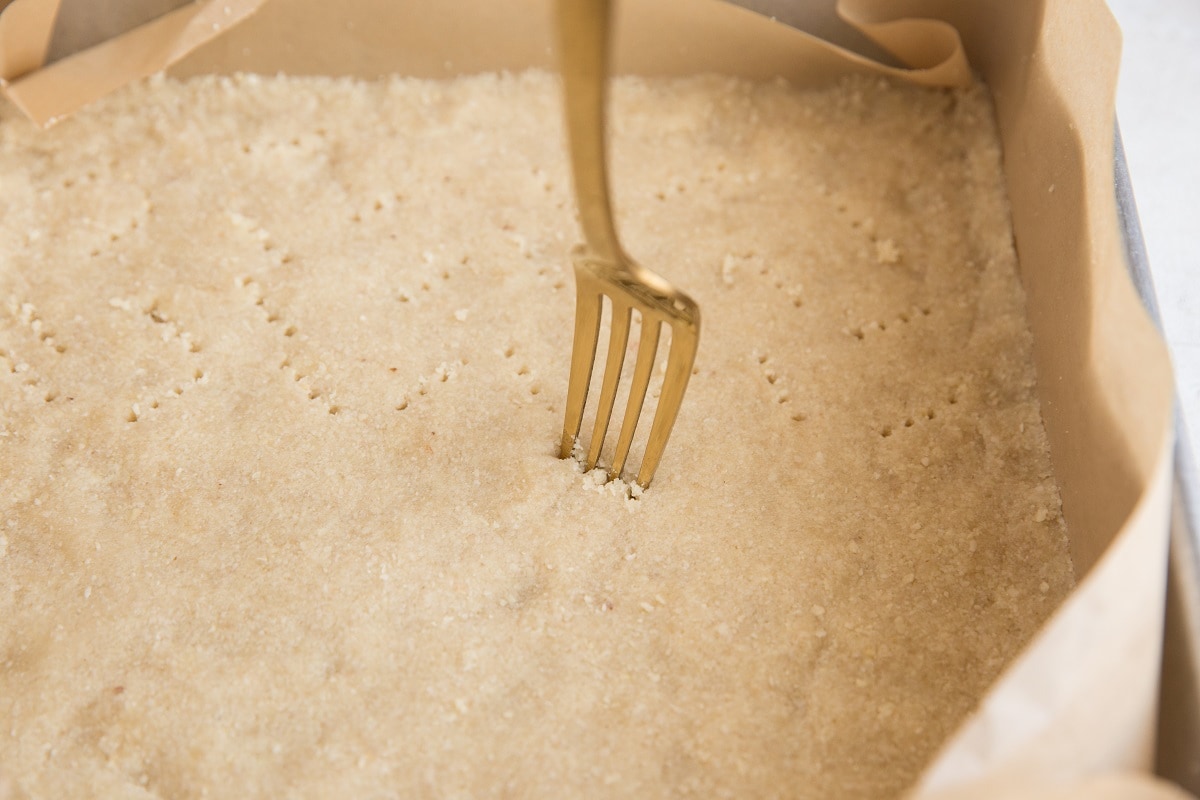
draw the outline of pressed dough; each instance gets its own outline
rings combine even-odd
[[[857,80],[817,92],[717,78],[617,81],[613,112],[614,186],[620,229],[630,253],[695,296],[705,316],[700,352],[679,420],[654,483],[644,494],[557,458],[575,302],[569,252],[577,238],[555,78],[535,72],[430,82],[238,77],[133,86],[45,132],[0,109],[0,797],[734,797],[885,798],[902,791],[1072,586],[1071,564],[1039,408],[990,101],[985,90],[922,91]]]

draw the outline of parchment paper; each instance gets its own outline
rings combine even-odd
[[[993,89],[1001,132],[1016,241],[1033,330],[1041,398],[1080,584],[927,769],[912,797],[1081,797],[1166,798],[1180,795],[1137,778],[1095,778],[1109,771],[1145,770],[1151,763],[1165,583],[1171,432],[1171,378],[1165,347],[1145,315],[1124,269],[1112,181],[1114,102],[1119,33],[1101,0],[841,0],[839,14],[910,68],[885,67],[737,7],[705,0],[627,0],[621,6],[617,69],[646,74],[721,72],[762,79],[780,75],[799,85],[818,85],[848,73],[873,73],[930,86],[963,85],[975,69]],[[211,38],[256,11],[263,0],[199,1],[122,36],[40,69],[57,0],[16,0],[0,16],[0,73],[5,94],[39,123],[49,121],[122,84],[175,63],[174,74],[244,71],[375,76],[395,72],[425,77],[553,64],[548,0],[442,0],[438,3],[298,0],[274,0],[236,30]]]
[[[34,121],[45,126],[131,81],[157,73],[252,14],[262,2],[203,0],[175,9],[116,38],[45,66],[62,0],[12,0],[0,14],[0,91]],[[126,5],[105,0],[86,6],[75,4],[68,9],[96,15],[104,5]],[[87,26],[79,25],[80,34],[86,33]]]

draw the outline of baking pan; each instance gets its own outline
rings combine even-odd
[[[863,30],[906,29],[936,45],[956,30],[974,46],[982,73],[993,75],[1010,172],[1018,244],[1022,261],[1037,267],[1026,275],[1035,334],[1051,332],[1039,357],[1044,415],[1058,426],[1053,444],[1077,477],[1064,497],[1075,513],[1080,588],[1004,676],[920,786],[920,795],[969,785],[1007,791],[1037,775],[1058,784],[1108,769],[1142,768],[1151,762],[1154,700],[1161,690],[1157,759],[1159,772],[1186,785],[1197,772],[1196,671],[1197,574],[1194,511],[1183,489],[1190,468],[1184,454],[1176,479],[1166,659],[1160,659],[1169,468],[1169,380],[1163,347],[1141,311],[1119,261],[1122,257],[1143,285],[1148,277],[1120,151],[1113,198],[1111,83],[1115,78],[1115,26],[1097,2],[1034,0],[1022,4],[909,2],[887,6],[887,13],[918,17],[901,20],[864,14],[869,2],[841,0],[860,11],[857,28],[799,1],[746,0],[754,9],[797,24],[809,21],[823,38],[867,53]],[[547,65],[549,52],[539,38],[540,1],[524,0],[503,6],[460,0],[433,5],[348,2],[335,7],[309,0],[270,3],[248,29],[216,40],[176,70],[178,74],[237,69],[369,75],[400,62],[408,74],[435,76],[503,66]],[[956,73],[940,47],[925,48],[933,56],[910,71],[845,57],[783,35],[784,26],[771,26],[658,0],[638,3],[640,21],[625,30],[625,70],[691,71],[703,50],[703,68],[755,77],[776,74],[803,80],[850,72],[897,75],[940,85],[959,85],[970,76],[962,60]],[[57,86],[103,93],[125,80],[160,69],[222,25],[203,16],[205,9],[235,17],[253,1],[193,4],[143,25],[124,50],[103,45],[40,69],[22,62],[4,91],[37,119],[52,120],[71,104],[44,90]],[[486,58],[466,41],[490,41],[496,51]],[[1090,326],[1097,314],[1121,324]],[[40,55],[25,47],[15,54],[27,59]],[[363,60],[373,44],[380,62]]]
[[[1164,627],[1163,657],[1156,756],[1156,772],[1194,793],[1200,793],[1200,504],[1200,484],[1181,407],[1176,402],[1176,435],[1169,566]],[[1115,159],[1114,182],[1128,268],[1146,309],[1161,329],[1161,320],[1119,127],[1115,131]]]

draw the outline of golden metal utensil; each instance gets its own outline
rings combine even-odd
[[[568,136],[576,197],[585,243],[573,251],[577,293],[575,330],[561,451],[563,459],[570,456],[578,439],[598,344],[603,300],[607,295],[611,308],[611,333],[594,429],[584,468],[593,470],[599,458],[615,401],[630,332],[632,312],[637,310],[641,321],[637,359],[624,417],[609,475],[619,477],[626,461],[653,371],[662,324],[670,325],[671,335],[663,386],[636,481],[643,488],[650,484],[674,424],[692,371],[699,336],[700,318],[698,304],[663,278],[633,261],[623,250],[615,230],[608,193],[605,120],[607,65],[611,24],[610,0],[557,0],[557,16],[561,70],[564,87]]]

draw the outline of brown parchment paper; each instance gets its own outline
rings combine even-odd
[[[910,67],[901,69],[880,65],[745,10],[709,0],[627,0],[620,5],[617,69],[644,74],[720,72],[755,78],[782,76],[799,85],[818,85],[849,73],[881,74],[929,86],[962,85],[974,69],[989,83],[996,101],[1017,247],[1033,331],[1042,403],[1079,581],[1078,587],[1000,679],[927,770],[911,795],[920,798],[999,797],[1170,797],[1179,795],[1134,777],[1095,778],[1105,772],[1145,770],[1151,762],[1165,583],[1171,433],[1171,378],[1165,347],[1145,315],[1125,271],[1113,189],[1113,120],[1120,33],[1100,0],[840,0],[840,16]],[[174,75],[240,71],[376,76],[391,73],[436,77],[484,70],[553,67],[549,0],[443,0],[433,3],[368,0],[232,0],[194,3],[114,40],[38,69],[46,44],[9,47],[21,23],[27,17],[56,0],[16,0],[0,17],[0,60],[5,94],[37,121],[46,122],[125,82],[175,63]],[[212,24],[247,22],[214,39]]]
[[[45,66],[62,0],[13,0],[0,14],[0,92],[37,123],[47,125],[97,98],[133,80],[159,72],[205,42],[223,33],[256,11],[261,2],[222,2],[218,0],[199,0],[167,12],[121,36]],[[106,1],[66,9],[90,15],[97,14],[102,6],[119,4]],[[82,33],[87,26],[79,25]]]

